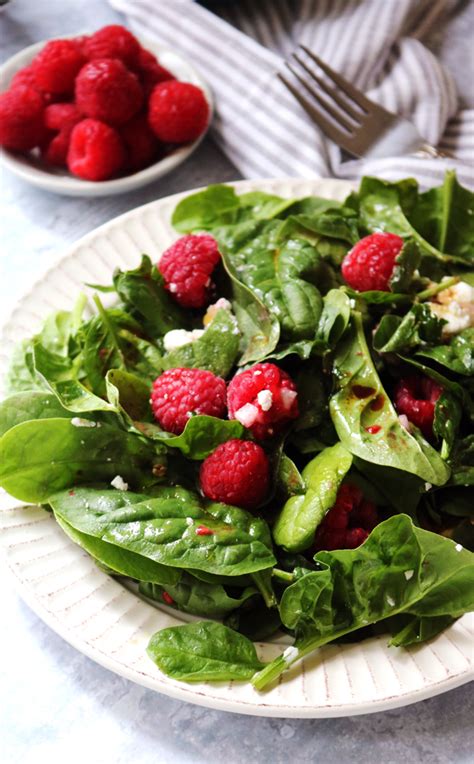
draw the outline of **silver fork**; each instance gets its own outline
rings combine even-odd
[[[421,137],[416,128],[410,121],[388,111],[372,101],[335,71],[305,46],[301,45],[292,56],[299,66],[289,61],[284,62],[304,90],[298,88],[295,82],[281,72],[277,75],[314,121],[329,138],[348,152],[359,157],[385,157],[418,152],[425,157],[448,156],[429,144]],[[315,63],[325,75],[326,79],[319,75],[314,69]]]

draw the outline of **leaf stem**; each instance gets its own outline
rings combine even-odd
[[[99,314],[105,326],[111,337],[122,362],[124,368],[126,368],[125,360],[123,355],[115,329],[106,312],[98,295],[94,293],[93,300],[97,308]]]
[[[272,576],[286,583],[294,583],[294,574],[276,568],[272,568]]]
[[[418,302],[426,300],[455,285],[460,281],[460,276],[454,276],[441,282],[417,294],[415,300]]]

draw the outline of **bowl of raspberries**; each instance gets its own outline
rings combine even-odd
[[[18,176],[43,189],[67,195],[86,196],[108,195],[132,190],[147,184],[170,172],[193,152],[206,132],[212,116],[212,100],[209,90],[191,64],[174,51],[136,38],[131,32],[121,25],[108,25],[92,34],[37,43],[14,55],[1,69],[2,92],[0,96],[0,145],[3,164]]]

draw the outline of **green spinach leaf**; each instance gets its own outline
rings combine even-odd
[[[161,671],[175,679],[188,682],[247,680],[264,665],[258,658],[253,643],[241,634],[221,624],[207,621],[202,621],[181,626],[163,629],[152,636],[147,649],[148,655]]]
[[[448,480],[450,472],[449,467],[436,451],[419,434],[410,435],[401,424],[391,402],[383,388],[370,356],[363,330],[360,315],[354,311],[351,330],[338,346],[334,355],[333,376],[337,391],[331,398],[329,405],[331,417],[342,444],[353,454],[367,461],[405,471],[435,485],[442,485]]]
[[[273,530],[273,536],[276,544],[291,552],[300,552],[310,547],[313,542],[316,530],[326,514],[334,505],[339,487],[352,464],[352,456],[340,443],[326,449],[309,462],[302,472],[302,476],[306,489],[305,493],[290,497],[285,504],[277,517]]]
[[[151,599],[167,604],[171,604],[179,610],[195,615],[204,616],[211,618],[221,618],[239,607],[245,602],[257,594],[257,589],[249,587],[241,591],[239,595],[234,597],[228,594],[223,585],[207,583],[199,580],[184,572],[177,584],[160,586],[152,583],[141,582],[139,588],[141,593]],[[164,600],[163,591],[168,595]],[[170,597],[173,602],[168,602]]]
[[[74,528],[82,532],[142,555],[162,564],[185,569],[203,570],[214,574],[235,576],[259,571],[273,566],[275,559],[272,552],[270,534],[265,522],[236,507],[204,501],[196,494],[179,487],[154,487],[155,496],[145,498],[126,492],[104,491],[89,489],[75,489],[74,495],[64,492],[51,496],[49,501],[55,512]]]
[[[206,369],[223,378],[227,377],[236,362],[239,351],[240,335],[238,324],[232,313],[224,309],[219,309],[202,336],[191,342],[167,353],[163,358],[163,368],[168,369],[181,367]]]
[[[203,460],[222,443],[234,438],[244,438],[246,429],[236,420],[225,420],[205,415],[196,415],[189,419],[183,432],[177,436],[162,430],[155,425],[142,422],[134,422],[134,426],[145,436],[162,443],[168,447],[179,449],[183,455],[194,460]]]

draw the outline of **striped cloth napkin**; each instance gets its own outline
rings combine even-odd
[[[394,180],[414,175],[424,187],[439,183],[448,168],[455,168],[462,183],[474,188],[474,110],[458,111],[456,88],[450,75],[423,43],[423,39],[456,6],[454,0],[242,0],[238,2],[217,4],[220,16],[189,0],[110,0],[112,7],[124,13],[134,31],[180,51],[193,62],[207,80],[215,94],[216,110],[213,131],[215,139],[245,178],[290,176],[355,178],[368,174]],[[411,156],[343,161],[340,150],[322,134],[276,76],[284,61],[301,41],[371,98],[388,109],[411,119],[428,142],[448,151],[455,158],[434,160]]]

